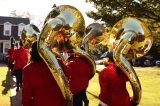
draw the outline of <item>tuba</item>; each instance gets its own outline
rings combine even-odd
[[[95,49],[95,45],[98,45],[102,44],[103,39],[104,41],[105,35],[105,30],[104,26],[98,23],[91,23],[93,24],[89,24],[86,28],[86,34],[82,41],[81,48],[83,48],[93,60],[94,62],[91,61],[93,65],[94,73],[96,72],[96,62],[95,64],[94,57],[95,59],[93,52],[92,54],[92,50],[93,50]]]
[[[40,32],[38,28],[38,27],[33,24],[29,24],[25,26],[22,30],[21,36],[20,40],[21,40],[24,47],[24,48],[29,49],[30,49],[33,42],[37,40],[37,36],[38,37]]]
[[[104,26],[98,23],[93,23],[89,25],[88,25],[86,29],[86,33],[87,33],[85,37],[84,37],[82,42],[82,46],[84,46],[84,48],[88,53],[93,48],[95,44],[98,44],[102,42],[103,39],[104,41],[105,36],[104,31],[105,33],[105,28],[103,27]]]
[[[111,31],[110,39],[112,43],[113,51],[113,56],[115,63],[123,72],[128,78],[132,88],[133,92],[133,97],[131,101],[133,103],[137,105],[139,104],[141,97],[141,85],[139,80],[132,66],[130,65],[129,60],[139,58],[146,54],[150,49],[152,45],[153,39],[151,33],[151,32],[147,26],[142,22],[137,19],[129,17],[121,20],[115,24]]]
[[[95,57],[93,52],[94,50],[97,51],[95,50],[102,51],[99,49],[103,49],[104,51],[108,50],[107,44],[106,42],[109,38],[107,36],[107,31],[106,31],[104,26],[101,24],[97,23],[93,23],[89,25],[88,25],[86,29],[86,33],[87,33],[85,37],[83,38],[82,45],[81,45],[84,49],[86,51],[94,58]]]
[[[80,12],[80,11],[73,7],[68,5],[60,5],[60,6],[53,8],[53,9],[48,15],[45,20],[43,28],[38,39],[38,51],[40,55],[45,62],[49,68],[61,91],[63,96],[66,100],[67,104],[67,106],[72,106],[72,94],[69,87],[69,82],[65,75],[63,70],[59,63],[58,62],[57,58],[62,58],[61,53],[65,50],[65,46],[64,43],[68,44],[69,47],[71,47],[71,45],[77,45],[81,42],[80,39],[84,37],[83,36],[85,29],[85,23],[82,15]],[[71,39],[75,42],[70,42],[69,44],[69,39]],[[76,39],[73,38],[73,36],[76,36]]]

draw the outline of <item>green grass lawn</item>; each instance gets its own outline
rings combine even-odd
[[[0,90],[0,106],[10,106],[10,90],[9,77],[8,68],[6,66],[1,64],[0,67],[0,83],[1,81]]]
[[[160,73],[160,67],[136,67],[134,68],[136,71],[137,75],[139,78],[142,88],[142,95],[141,100],[139,106],[160,106],[160,75],[157,74],[159,70]],[[98,74],[96,74],[91,80],[89,86],[87,90],[88,92],[87,94],[90,101],[90,106],[97,106],[99,101],[98,100],[97,98],[99,93],[99,89]],[[127,83],[127,88],[131,96],[132,96],[132,90],[130,84],[131,83]]]
[[[160,75],[157,74],[159,70],[159,74],[160,72],[160,67],[137,67],[133,68],[136,70],[138,76],[141,83],[142,89],[142,97],[139,106],[160,106]],[[3,65],[4,66],[0,66],[0,80],[1,84],[0,89],[0,106],[10,106],[10,87],[8,79],[9,74],[7,73],[8,71],[7,67]],[[90,102],[90,106],[97,106],[99,101],[98,100],[97,98],[99,93],[99,87],[98,78],[98,74],[94,74],[96,75],[91,79],[89,86],[87,90],[88,93],[87,94],[89,98]],[[127,87],[129,92],[132,97],[132,90],[130,85],[128,82]],[[98,69],[100,69],[103,67],[98,66]]]

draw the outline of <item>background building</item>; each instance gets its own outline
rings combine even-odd
[[[20,35],[21,37],[21,32],[24,26],[30,23],[30,22],[29,18],[22,18],[12,17],[8,17],[0,16],[0,61],[4,61],[5,60],[6,52],[7,54],[7,49],[10,48],[11,44],[10,46],[10,40],[12,37],[16,40],[15,41],[17,48],[19,45],[18,46]]]

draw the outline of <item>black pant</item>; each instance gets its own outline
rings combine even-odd
[[[83,101],[85,105],[87,103],[88,105],[89,101],[87,98],[86,91],[86,89],[83,89],[83,90],[73,95],[73,106],[83,106]]]
[[[8,63],[9,72],[10,70],[12,73],[14,65],[13,63],[12,63]]]
[[[22,87],[22,67],[21,69],[15,70],[13,71],[15,71],[14,74],[16,77],[16,84],[17,88]]]

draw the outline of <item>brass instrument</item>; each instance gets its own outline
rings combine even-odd
[[[140,101],[141,97],[141,85],[139,80],[135,72],[135,71],[128,61],[128,60],[133,59],[139,58],[146,54],[150,49],[152,45],[153,39],[151,33],[151,32],[147,26],[142,22],[137,19],[129,17],[121,20],[115,24],[111,31],[110,40],[112,40],[113,54],[114,60],[117,66],[121,68],[123,72],[128,78],[132,87],[133,93],[133,98],[131,101],[136,104],[138,105]]]
[[[85,56],[90,55],[87,57],[90,57],[90,61],[92,62],[92,66],[95,74],[96,70],[96,65],[94,60],[94,56],[93,55],[90,51],[94,49],[95,45],[103,44],[101,43],[105,40],[106,36],[105,30],[104,26],[98,23],[93,23],[89,25],[86,27],[86,35],[83,39],[82,41],[81,48],[82,48],[88,53],[84,55],[87,55]]]
[[[92,49],[94,46],[95,45],[102,43],[103,39],[104,41],[105,35],[105,30],[104,26],[98,23],[93,23],[89,25],[88,25],[86,29],[86,31],[87,35],[83,38],[82,45],[82,47],[83,45],[85,49],[88,53],[91,49],[92,51]]]
[[[38,51],[40,55],[43,59],[49,68],[60,89],[63,95],[66,100],[67,104],[67,106],[72,106],[72,94],[69,87],[69,83],[63,71],[63,70],[57,60],[57,58],[61,58],[61,54],[65,49],[65,44],[69,46],[78,44],[79,41],[80,43],[79,39],[83,38],[83,33],[85,30],[85,23],[82,15],[80,12],[80,11],[73,7],[68,5],[60,5],[52,10],[49,14],[46,19],[42,30],[39,37],[38,42]],[[74,41],[69,43],[69,40],[67,39],[71,39]],[[76,39],[73,38],[73,36],[76,36]]]
[[[37,36],[38,37],[40,32],[38,28],[38,27],[33,24],[27,24],[23,29],[22,31],[20,40],[21,40],[24,47],[24,48],[29,49],[30,49],[33,42],[37,40]]]

